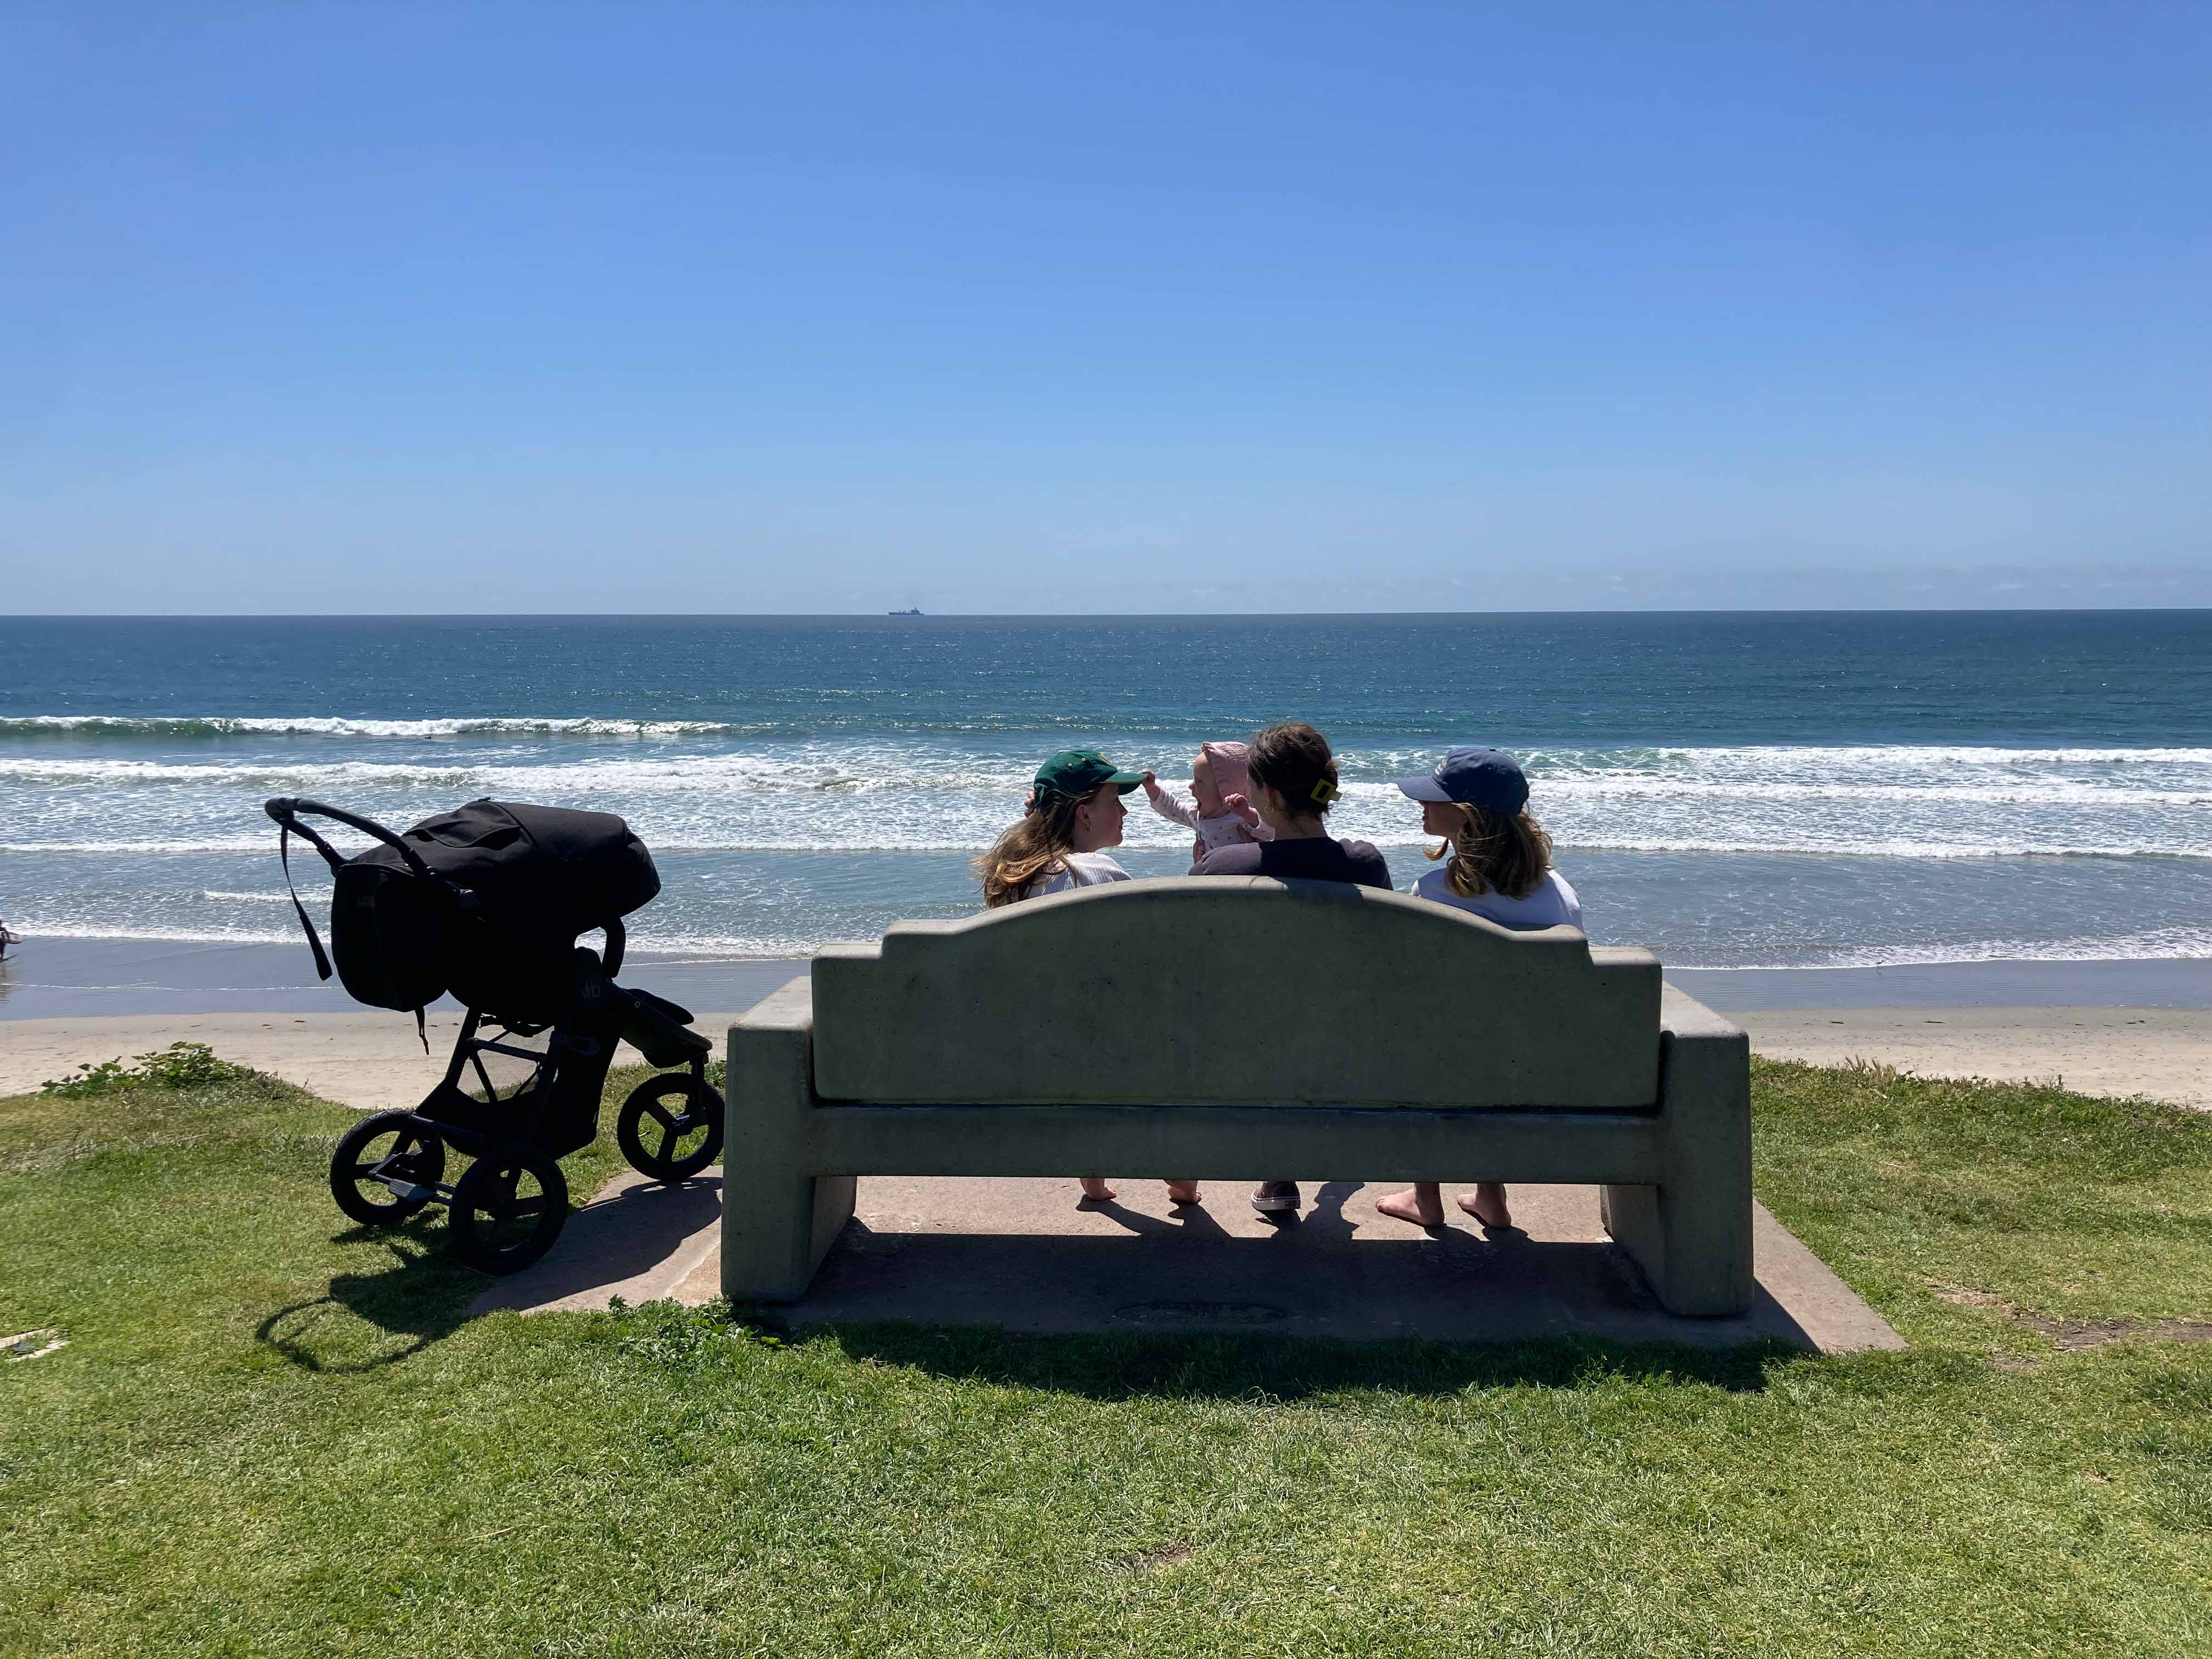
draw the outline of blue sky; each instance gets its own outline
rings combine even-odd
[[[1672,605],[2212,604],[2212,10],[2199,5],[41,5],[15,3],[0,30],[0,610],[88,611],[1385,610]]]

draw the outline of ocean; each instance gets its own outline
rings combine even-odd
[[[978,902],[968,861],[1015,817],[1038,760],[1075,745],[1182,781],[1197,744],[1300,717],[1329,734],[1346,780],[1334,830],[1382,847],[1401,887],[1425,868],[1417,810],[1389,784],[1462,743],[1496,744],[1520,757],[1596,940],[1646,945],[1680,969],[1841,968],[1939,963],[2212,958],[2212,611],[1066,618],[987,617],[0,619],[0,917],[27,938],[237,942],[296,940],[263,798],[308,794],[400,826],[479,794],[623,813],[654,850],[664,894],[632,921],[634,950],[700,959],[795,957],[829,939],[872,937],[893,918],[957,916]],[[1137,875],[1180,872],[1189,837],[1133,799],[1124,863]],[[302,891],[319,905],[328,888],[310,854]]]

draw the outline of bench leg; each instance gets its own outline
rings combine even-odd
[[[1656,1185],[1604,1187],[1601,1209],[1608,1231],[1642,1270],[1664,1308],[1680,1316],[1725,1316],[1747,1312],[1753,1299],[1751,1139],[1747,1041],[1740,1034],[1727,1037],[1666,1037],[1660,1095],[1668,1146],[1667,1179]]]
[[[819,1265],[853,1214],[856,1184],[854,1176],[806,1177],[756,1170],[741,1174],[734,1165],[726,1165],[721,1255],[721,1284],[724,1295],[732,1302],[793,1302],[801,1299]]]
[[[853,1213],[856,1182],[853,1176],[817,1176],[805,1167],[806,1121],[813,1108],[809,1033],[802,1029],[748,1030],[732,1029],[728,1052],[720,1279],[724,1294],[732,1302],[787,1302],[800,1300],[819,1264]]]

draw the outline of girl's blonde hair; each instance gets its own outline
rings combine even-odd
[[[1492,890],[1511,899],[1525,897],[1540,884],[1550,866],[1552,842],[1548,835],[1526,808],[1512,815],[1455,802],[1447,804],[1462,815],[1462,825],[1445,842],[1426,851],[1431,860],[1449,857],[1446,879],[1455,892],[1470,898]]]
[[[970,867],[981,883],[986,908],[997,908],[1022,900],[1030,885],[1065,867],[1064,860],[1072,848],[1075,812],[1085,799],[1054,792],[1033,793],[1025,805],[1024,816],[1003,833],[987,852],[974,860]]]

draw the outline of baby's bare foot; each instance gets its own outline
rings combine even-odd
[[[1194,1181],[1171,1181],[1165,1182],[1168,1195],[1174,1205],[1202,1205],[1200,1183]]]
[[[1443,1224],[1443,1218],[1438,1184],[1434,1183],[1418,1183],[1411,1188],[1376,1200],[1376,1207],[1379,1212],[1424,1228],[1434,1228]]]
[[[1513,1225],[1504,1185],[1497,1182],[1479,1183],[1474,1193],[1459,1194],[1456,1200],[1460,1208],[1488,1229],[1510,1229]]]
[[[1117,1196],[1116,1192],[1100,1177],[1080,1177],[1080,1182],[1083,1196],[1086,1199],[1097,1201],[1110,1201]]]

